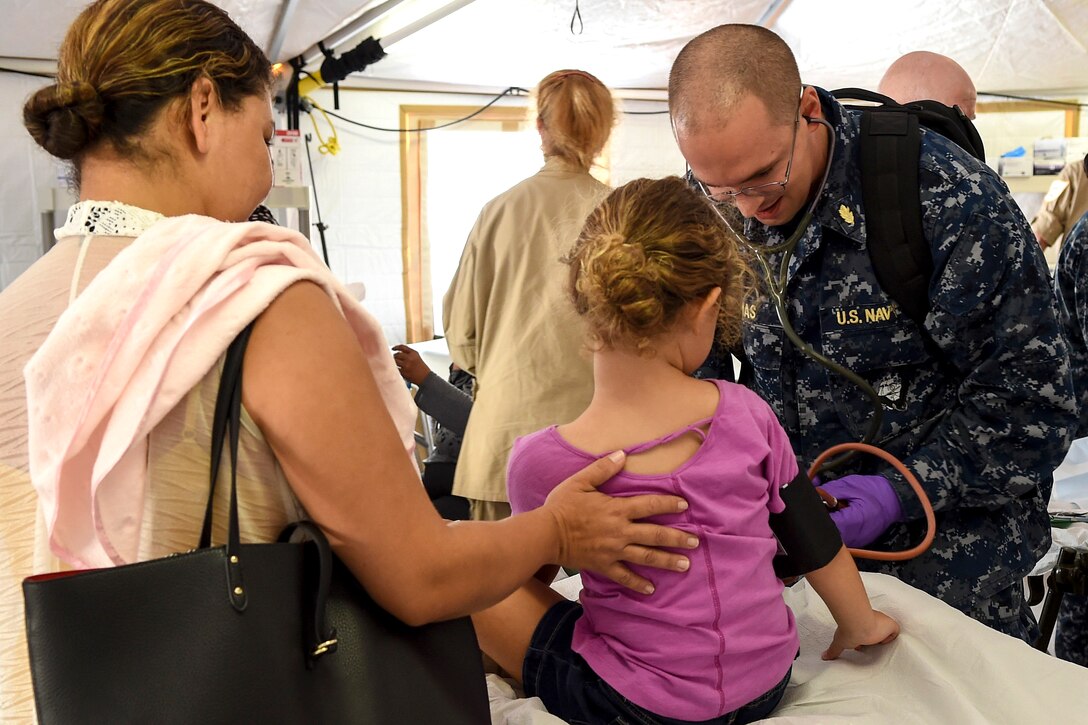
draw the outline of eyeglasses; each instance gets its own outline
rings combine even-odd
[[[737,196],[762,197],[769,197],[782,195],[789,180],[791,170],[800,118],[800,104],[799,104],[793,127],[789,156],[783,180],[765,183],[742,188],[738,190],[722,189],[713,193],[706,184],[691,174],[692,178],[706,197],[717,203],[726,203],[735,202]]]

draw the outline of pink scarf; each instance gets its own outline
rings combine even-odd
[[[164,218],[154,224],[102,270],[58,320],[50,335],[26,366],[30,472],[44,511],[52,552],[75,567],[103,567],[133,562],[137,554],[147,480],[147,435],[211,369],[240,330],[262,312],[285,288],[302,279],[320,284],[338,306],[358,338],[409,456],[414,448],[415,407],[395,367],[381,327],[317,258],[306,239],[296,231],[263,223],[229,224],[198,216]]]

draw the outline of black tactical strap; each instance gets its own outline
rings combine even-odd
[[[875,274],[883,290],[889,294],[912,320],[922,326],[929,308],[929,284],[932,274],[932,257],[923,235],[918,167],[920,136],[917,117],[907,111],[874,110],[863,111],[861,122],[861,142],[860,157],[863,202],[867,227],[866,238]]]

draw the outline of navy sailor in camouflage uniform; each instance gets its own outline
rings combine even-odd
[[[698,186],[714,199],[730,199],[744,219],[744,234],[757,246],[786,242],[812,201],[815,211],[789,262],[784,296],[790,322],[808,346],[863,376],[884,400],[884,421],[874,443],[900,458],[921,482],[936,512],[937,536],[927,553],[905,562],[858,561],[860,569],[888,573],[939,598],[993,628],[1031,642],[1039,629],[1025,601],[1022,580],[1051,544],[1047,505],[1055,469],[1068,448],[1076,419],[1068,353],[1057,322],[1047,269],[1030,228],[1005,186],[991,170],[942,136],[923,132],[919,165],[924,234],[932,249],[929,310],[922,327],[905,315],[877,282],[869,256],[858,159],[859,113],[842,108],[825,90],[801,86],[796,60],[780,37],[759,26],[727,25],[703,33],[681,50],[670,75],[669,100],[674,133]],[[788,433],[803,468],[829,445],[863,438],[873,406],[856,386],[802,354],[786,337],[764,279],[762,291],[745,310],[744,351],[753,368],[752,387],[771,404]],[[860,455],[836,471],[839,498],[850,499],[850,507],[832,515],[848,545],[885,550],[905,550],[921,541],[925,528],[922,509],[910,487],[885,462]],[[833,131],[835,144],[826,183],[821,191]],[[770,267],[777,275],[780,254],[771,256]]]

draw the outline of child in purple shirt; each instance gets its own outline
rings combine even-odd
[[[572,722],[745,723],[766,717],[780,702],[799,645],[794,622],[773,564],[782,534],[773,521],[787,509],[782,497],[799,472],[788,438],[767,404],[747,389],[727,382],[698,380],[689,376],[707,356],[717,330],[728,344],[736,339],[748,290],[746,265],[713,211],[678,178],[640,179],[617,189],[590,215],[570,256],[570,293],[587,327],[594,363],[595,389],[591,404],[577,419],[518,439],[510,458],[507,485],[514,513],[540,507],[557,483],[595,459],[619,449],[627,453],[627,468],[600,487],[614,497],[656,492],[684,497],[690,508],[652,521],[687,530],[700,541],[684,571],[656,572],[651,592],[640,594],[586,572],[579,603],[565,601],[537,580],[474,619],[483,649],[510,673],[521,673],[526,694],[540,696],[549,711]],[[871,607],[854,563],[837,537],[808,579],[834,616],[839,628],[824,657],[833,660],[845,649],[890,642],[899,632],[895,621]],[[826,512],[817,506],[813,515],[830,526]],[[802,477],[796,488],[812,496],[810,485]],[[632,567],[637,575],[650,576],[649,568]],[[555,569],[537,575],[549,582]]]

